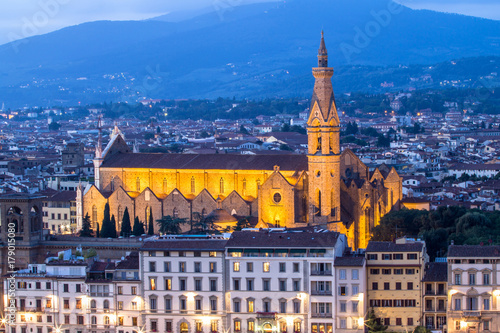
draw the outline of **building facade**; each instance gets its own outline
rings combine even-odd
[[[234,232],[229,239],[218,236],[179,236],[153,237],[145,241],[141,249],[115,262],[87,260],[63,250],[56,257],[47,258],[45,264],[30,264],[28,268],[14,273],[16,287],[14,324],[8,327],[8,333],[106,333],[171,332],[194,333],[208,332],[287,333],[303,333],[364,332],[365,303],[365,261],[362,255],[350,253],[345,235],[333,232],[308,228],[304,230],[262,230]],[[8,292],[9,282],[4,280],[5,303],[9,304]]]
[[[498,332],[500,328],[500,289],[497,263],[500,258],[500,246],[468,246],[450,245],[448,251],[448,332],[466,332],[470,333],[481,332]]]
[[[447,262],[433,262],[431,263],[427,263],[425,267],[424,277],[422,281],[423,285],[423,319],[425,328],[435,331],[444,332],[447,324],[446,316],[447,308]]]
[[[221,200],[223,209],[232,215],[258,217],[258,227],[301,227],[314,225],[346,234],[351,248],[364,248],[368,243],[372,228],[378,224],[382,216],[394,208],[398,209],[402,194],[401,179],[394,168],[390,169],[384,166],[371,171],[349,149],[341,153],[339,138],[340,124],[335,103],[332,85],[333,68],[328,67],[328,53],[322,36],[318,57],[318,66],[313,69],[315,83],[307,125],[308,133],[308,155],[239,155],[219,154],[207,155],[134,153],[116,127],[107,146],[103,151],[100,139],[96,152],[95,165],[95,185],[78,189],[78,226],[87,213],[91,217],[94,229],[102,222],[105,203],[109,204],[119,226],[126,206],[132,218],[136,216],[142,221],[147,221],[150,211],[156,219],[167,215],[192,220],[195,215],[204,217],[217,208],[217,199]]]
[[[387,325],[389,330],[399,332],[413,331],[418,326],[423,325],[422,316],[422,283],[425,265],[428,259],[424,242],[401,238],[394,242],[370,242],[366,250],[367,272],[368,306],[372,309],[383,325]]]

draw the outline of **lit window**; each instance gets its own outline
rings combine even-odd
[[[268,262],[264,262],[263,265],[263,271],[266,272],[270,272],[270,263]]]

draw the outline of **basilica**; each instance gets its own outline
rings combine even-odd
[[[160,153],[136,153],[128,146],[119,130],[115,128],[105,149],[98,145],[94,161],[95,173],[95,184],[77,190],[77,222],[81,228],[81,222],[86,213],[90,216],[94,229],[102,222],[105,203],[109,203],[111,212],[116,217],[118,231],[126,207],[132,219],[136,216],[142,221],[148,221],[150,213],[157,219],[168,215],[189,220],[210,215],[221,217],[220,223],[230,224],[236,220],[235,216],[255,216],[258,221],[256,227],[285,227],[289,228],[311,226],[337,231],[346,235],[350,246],[355,249],[367,247],[372,228],[378,224],[382,216],[393,209],[398,209],[402,194],[402,181],[396,170],[383,165],[371,171],[351,150],[340,151],[340,125],[332,85],[333,68],[329,67],[327,49],[322,35],[318,56],[318,66],[312,69],[315,82],[307,124],[308,140],[308,151],[307,155],[164,154]]]

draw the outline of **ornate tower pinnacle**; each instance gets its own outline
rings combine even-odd
[[[328,55],[324,38],[324,34],[322,31],[320,46],[318,52],[318,66],[312,70],[315,81],[308,122],[307,121],[308,144],[309,202],[313,204],[309,209],[309,222],[323,225],[340,220],[340,180],[339,176],[340,154],[339,134],[340,128],[331,79],[333,75],[333,68],[328,67]]]
[[[318,51],[318,67],[328,67],[328,55],[324,39],[324,33],[322,30],[321,34],[321,38],[320,47]]]

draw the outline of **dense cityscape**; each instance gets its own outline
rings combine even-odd
[[[403,9],[402,4],[380,2],[362,31],[355,25],[353,43],[336,45],[346,58],[339,79],[334,72],[337,59],[331,56],[328,32],[316,35],[319,47],[311,62],[313,80],[304,79],[299,64],[310,41],[304,42],[280,68],[272,66],[282,55],[266,58],[259,53],[250,55],[268,60],[254,62],[237,53],[231,54],[239,63],[207,50],[207,67],[224,60],[224,70],[198,69],[184,77],[162,72],[168,79],[149,73],[141,89],[132,73],[98,74],[120,58],[111,51],[124,41],[112,40],[91,77],[78,76],[77,83],[65,88],[62,82],[73,82],[73,75],[89,71],[95,59],[82,58],[59,67],[48,61],[34,66],[21,49],[18,68],[0,68],[0,247],[1,251],[0,333],[357,333],[404,332],[409,333],[500,332],[500,109],[497,40],[485,33],[486,44],[464,49],[460,43],[444,38],[450,48],[469,59],[449,60],[431,42],[426,50],[394,50],[395,58],[426,56],[439,65],[401,65],[376,63],[367,55],[369,67],[350,65],[351,57],[362,52],[359,37],[375,43],[379,34]],[[191,31],[232,26],[223,16],[227,9],[246,25],[247,16],[264,26],[262,16],[296,12],[305,4],[298,2],[213,5],[219,21],[205,13],[186,20],[161,16],[159,21],[141,21],[146,32],[153,23],[158,43],[178,34],[189,41]],[[29,48],[67,39],[75,30],[85,37],[86,25],[14,43],[15,50],[25,41]],[[175,38],[171,44],[189,55],[189,63],[203,57]],[[486,30],[498,21],[468,21],[468,29]],[[184,95],[178,93],[198,75],[205,81]],[[124,54],[143,62],[145,51],[130,47]],[[118,29],[136,38],[141,34],[123,22]],[[423,23],[429,13],[407,8],[403,15],[419,15]],[[255,36],[241,36],[241,51],[246,49]],[[57,75],[67,64],[77,69],[63,78]],[[440,16],[450,26],[455,26],[457,17]],[[0,58],[12,60],[0,44]],[[114,23],[98,23],[105,32]],[[184,62],[170,57],[173,67]],[[159,50],[150,47],[152,60]],[[266,88],[274,97],[262,97]],[[252,80],[251,71],[262,70]],[[95,45],[89,42],[88,57]],[[152,80],[152,89],[143,88]]]

